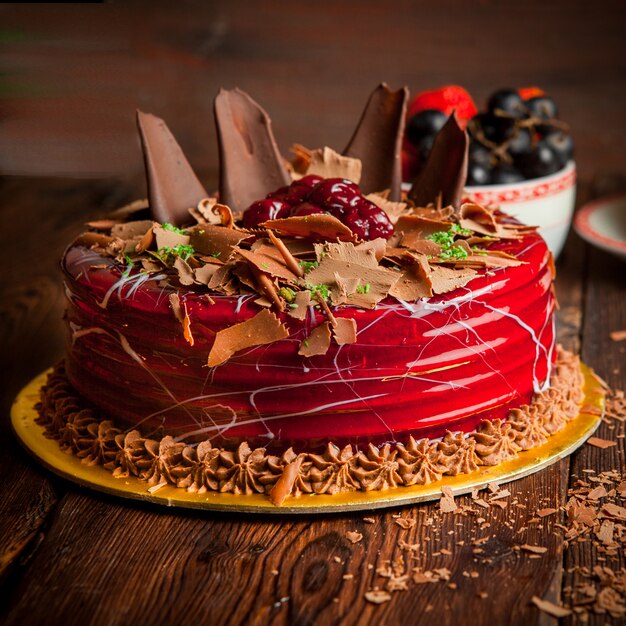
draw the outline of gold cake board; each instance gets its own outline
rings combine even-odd
[[[440,499],[442,486],[450,486],[454,495],[465,494],[493,483],[500,484],[515,480],[541,470],[567,456],[583,444],[599,425],[604,410],[605,392],[591,369],[581,363],[585,396],[580,414],[543,445],[520,453],[518,457],[497,466],[482,467],[472,473],[445,477],[431,485],[418,485],[382,491],[350,492],[333,495],[304,495],[300,497],[289,497],[281,507],[274,506],[264,494],[240,495],[212,492],[200,494],[171,486],[164,486],[151,493],[146,482],[134,477],[116,478],[101,466],[88,466],[75,456],[62,450],[56,440],[44,436],[44,428],[36,423],[37,413],[34,407],[39,399],[39,391],[47,377],[48,371],[42,373],[22,389],[15,400],[11,410],[12,426],[20,442],[41,464],[60,476],[83,486],[116,496],[168,506],[219,511],[271,514],[314,514],[377,509]]]

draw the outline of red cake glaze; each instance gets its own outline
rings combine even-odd
[[[252,296],[233,297],[213,296],[213,305],[200,292],[182,291],[160,282],[159,274],[122,276],[123,266],[84,247],[70,247],[62,261],[67,284],[69,340],[67,362],[68,377],[77,390],[120,425],[140,428],[147,433],[160,429],[177,437],[209,438],[217,442],[245,440],[265,445],[352,443],[404,441],[409,433],[416,437],[438,437],[447,429],[469,432],[482,418],[504,418],[509,408],[529,402],[532,392],[547,387],[554,353],[552,274],[548,250],[539,235],[532,233],[516,241],[500,242],[496,247],[517,256],[525,265],[483,272],[460,290],[406,304],[389,297],[372,310],[338,307],[333,314],[356,318],[358,332],[357,343],[341,346],[333,344],[326,355],[307,358],[297,355],[300,342],[325,319],[319,310],[311,308],[305,322],[282,316],[291,336],[274,343],[244,350],[220,366],[208,369],[206,362],[216,331],[253,317],[259,310]],[[168,294],[177,290],[190,316],[195,345],[190,347],[169,305]]]

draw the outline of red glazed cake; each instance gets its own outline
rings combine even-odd
[[[467,137],[452,117],[435,142],[429,163],[406,197],[399,192],[399,152],[407,93],[380,87],[372,94],[356,132],[343,154],[301,149],[289,172],[275,147],[268,116],[242,91],[220,92],[215,106],[222,167],[219,202],[204,191],[163,122],[152,116],[138,114],[149,184],[149,201],[136,203],[90,226],[66,251],[62,263],[67,289],[68,353],[41,392],[40,419],[47,430],[86,462],[102,464],[119,476],[135,475],[155,486],[172,484],[189,490],[268,494],[277,505],[290,495],[376,489],[434,482],[444,475],[473,472],[481,465],[496,465],[542,443],[578,413],[582,382],[576,359],[555,347],[552,257],[538,233],[493,210],[461,200],[467,161]]]

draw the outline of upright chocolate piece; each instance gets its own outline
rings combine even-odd
[[[163,120],[155,116],[137,110],[137,125],[140,133],[148,185],[148,192],[150,207],[154,219],[162,223],[168,222],[177,226],[189,221],[189,208],[196,207],[200,200],[206,198],[208,194],[196,176],[178,144]]]
[[[273,135],[269,116],[257,103],[244,92],[238,89],[230,90],[220,89],[214,103],[214,111],[218,138],[220,165],[220,202],[229,205],[235,214],[242,212],[253,202],[264,198],[269,193],[291,182]]]
[[[463,191],[467,176],[469,139],[466,131],[459,126],[454,112],[437,135],[429,156],[423,169],[414,180],[408,196],[418,206],[425,206],[429,203],[436,203],[440,193],[442,206],[452,205],[456,210],[460,207]]]
[[[346,156],[360,159],[362,163],[362,173],[360,186],[365,194],[390,189],[389,200],[396,201],[400,199],[401,185],[401,149],[409,91],[406,87],[394,92],[383,82],[371,94],[355,131],[343,153]]]

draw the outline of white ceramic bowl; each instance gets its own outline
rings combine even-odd
[[[484,205],[499,205],[502,211],[511,215],[526,224],[539,226],[539,232],[556,258],[564,245],[572,219],[575,204],[576,176],[575,162],[571,161],[564,168],[555,174],[518,183],[466,187],[465,193],[471,200]]]
[[[574,223],[575,229],[580,236],[591,244],[618,256],[626,261],[626,193],[598,199],[585,205],[577,212]]]

